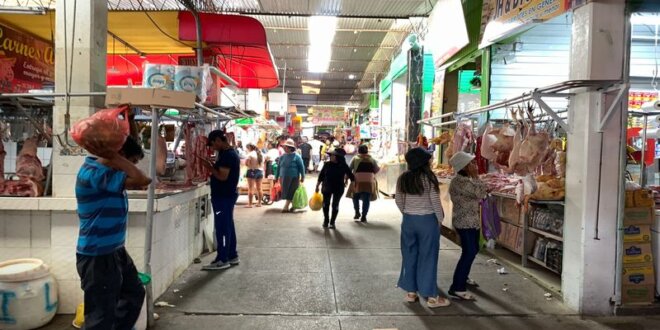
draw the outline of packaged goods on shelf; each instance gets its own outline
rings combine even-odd
[[[174,90],[175,65],[155,64],[148,63],[144,65],[143,84],[144,87],[169,90]]]
[[[554,242],[549,242],[546,246],[546,257],[545,262],[547,267],[560,273],[562,272],[563,250],[562,245]]]
[[[634,208],[626,208],[624,211],[624,226],[633,224],[638,225],[652,225],[655,218],[655,212],[654,208],[650,207],[636,207]]]
[[[635,225],[631,224],[623,228],[624,236],[624,243],[651,243],[651,225]]]
[[[646,285],[655,285],[655,275],[654,268],[652,263],[643,263],[641,264],[628,264],[624,265],[623,270],[623,285],[637,285],[641,286]]]
[[[535,243],[534,249],[532,253],[533,257],[539,260],[545,260],[546,248],[549,241],[543,238],[538,238]]]
[[[558,213],[545,208],[534,208],[530,213],[530,225],[534,228],[550,233],[560,236],[564,235],[563,234],[563,227],[564,223],[563,214]]]
[[[653,261],[652,249],[651,248],[651,243],[624,243],[624,253],[623,260],[624,264],[629,264],[648,263]]]
[[[655,285],[622,285],[622,304],[648,304],[652,303],[655,299]]]

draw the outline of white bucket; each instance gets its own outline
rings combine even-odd
[[[49,271],[49,267],[42,261],[38,259],[16,259],[0,263],[0,310],[0,329],[33,329],[38,328],[50,322],[56,313],[58,305],[58,290],[57,283]]]

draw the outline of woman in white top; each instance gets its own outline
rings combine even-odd
[[[261,207],[262,197],[263,197],[262,190],[262,181],[264,174],[262,169],[263,165],[263,155],[254,144],[248,144],[247,147],[248,153],[246,161],[246,165],[248,168],[246,175],[248,182],[248,208],[252,208],[253,196],[257,195],[257,207]]]
[[[438,181],[430,166],[431,155],[422,148],[415,148],[408,151],[405,156],[409,169],[398,178],[395,197],[396,203],[403,216],[401,228],[401,242],[402,266],[398,286],[407,292],[404,300],[410,303],[418,301],[418,293],[427,299],[427,304],[429,308],[445,307],[450,305],[450,301],[438,295],[437,275],[440,233],[440,224],[443,219],[444,215],[440,202]]]

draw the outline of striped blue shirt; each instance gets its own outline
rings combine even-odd
[[[124,246],[126,236],[128,209],[128,200],[124,186],[126,178],[126,173],[116,170],[97,162],[95,158],[87,157],[78,173],[75,191],[78,206],[77,211],[80,220],[77,253],[90,256],[96,256],[109,254]]]

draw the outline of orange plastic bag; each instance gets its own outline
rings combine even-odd
[[[130,109],[127,105],[122,105],[117,108],[100,110],[91,116],[75,123],[71,129],[70,133],[74,141],[80,146],[92,153],[98,155],[108,150],[116,152],[120,150],[130,132],[128,117]]]
[[[319,193],[314,193],[308,203],[311,210],[316,211],[321,210],[323,206],[323,197],[324,196]]]

